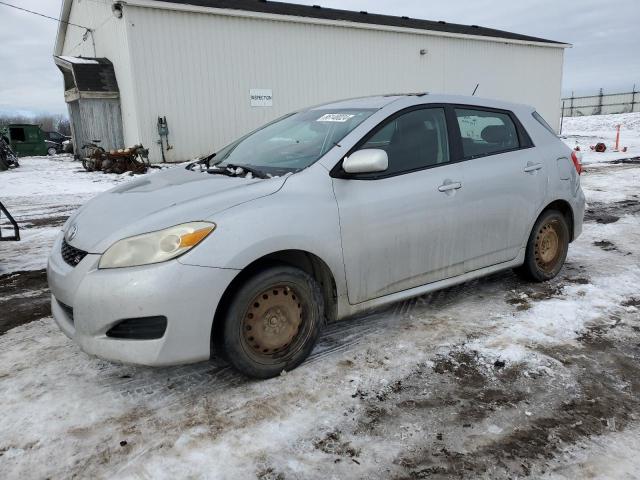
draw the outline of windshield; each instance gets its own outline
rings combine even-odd
[[[313,164],[319,159],[376,110],[360,109],[328,109],[326,110],[312,110],[296,113],[276,121],[246,136],[226,147],[216,154],[214,162],[219,168],[229,165],[240,167],[246,166],[270,175],[281,175],[291,172],[297,172]]]

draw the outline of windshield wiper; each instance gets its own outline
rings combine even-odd
[[[207,169],[209,169],[211,160],[217,155],[217,153],[213,153],[213,154],[203,157],[198,160],[191,163],[185,167],[189,170],[193,171],[196,166],[200,166],[200,167],[202,171],[202,165],[206,165]]]
[[[213,154],[203,158],[187,166],[187,169],[192,170],[197,166],[200,166],[200,171],[205,171],[212,174],[219,174],[232,177],[250,173],[254,177],[261,179],[268,179],[273,177],[258,169],[250,166],[237,164],[221,164],[222,160],[212,165],[211,162],[217,154]],[[201,166],[206,166],[206,170]]]
[[[240,175],[243,173],[235,173],[240,169],[247,173],[251,173],[254,177],[262,179],[267,179],[271,177],[262,171],[250,166],[235,164],[226,164],[222,165],[215,165],[216,168],[220,169],[224,168],[229,170],[234,175]]]

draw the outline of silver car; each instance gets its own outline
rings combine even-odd
[[[297,367],[311,352],[324,324],[367,310],[512,267],[531,281],[546,281],[556,276],[564,264],[569,244],[581,234],[585,202],[580,185],[580,161],[532,107],[466,97],[415,94],[371,97],[337,102],[300,111],[276,120],[204,159],[132,181],[94,198],[67,220],[47,263],[53,314],[60,328],[87,353],[126,363],[160,366],[202,361],[219,351],[240,371],[252,377],[267,378]]]

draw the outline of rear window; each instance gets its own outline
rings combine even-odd
[[[534,111],[532,115],[542,126],[552,134],[557,137],[557,133],[556,132],[544,119],[538,112]]]
[[[520,145],[516,126],[508,113],[502,113],[477,109],[455,109],[462,139],[464,158],[474,158],[519,149]]]

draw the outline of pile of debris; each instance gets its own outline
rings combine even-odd
[[[150,167],[149,157],[149,150],[144,148],[141,144],[129,148],[107,151],[95,142],[83,146],[82,148],[87,152],[87,156],[82,159],[83,166],[88,172],[97,171],[101,171],[104,173],[109,173],[122,174],[126,172],[131,172],[135,174],[143,174],[147,172]]]

